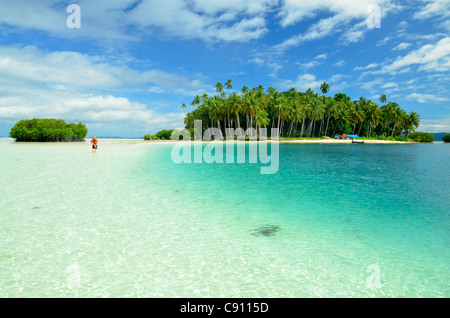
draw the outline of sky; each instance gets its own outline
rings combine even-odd
[[[321,83],[326,82],[330,85],[329,97],[341,91],[355,100],[362,96],[376,102],[385,93],[388,101],[397,102],[406,112],[415,111],[421,115],[421,124],[418,131],[437,132],[450,132],[450,0],[387,1],[383,0],[140,0],[81,0],[77,1],[35,0],[0,0],[0,136],[7,136],[12,126],[21,119],[42,118],[60,118],[70,122],[84,122],[89,130],[88,136],[138,137],[164,129],[182,128],[185,114],[181,104],[190,105],[196,94],[216,94],[214,84],[232,79],[233,90],[239,93],[244,85],[250,88],[260,85],[286,91],[293,87],[301,91],[311,89],[318,92]]]

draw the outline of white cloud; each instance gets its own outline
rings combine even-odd
[[[337,26],[342,23],[346,22],[346,17],[342,15],[337,15],[321,20],[313,25],[303,34],[299,34],[295,35],[279,44],[274,46],[273,49],[277,51],[284,51],[291,47],[295,47],[304,42],[308,41],[322,38],[336,31]]]
[[[340,60],[334,64],[334,66],[341,67],[347,64],[345,60]]]
[[[298,64],[300,69],[307,69],[315,67],[321,64],[319,61],[315,60],[305,63],[296,63]]]
[[[388,36],[384,38],[376,43],[376,46],[381,46],[386,44],[390,41],[394,39],[393,38],[392,36]]]
[[[446,29],[446,31],[450,33],[450,20],[447,20],[445,21],[440,24],[440,27]]]
[[[445,97],[442,97],[431,94],[427,94],[411,93],[413,94],[409,94],[406,98],[410,100],[414,100],[419,102],[420,103],[428,103],[441,102],[450,101],[450,99]]]
[[[264,64],[265,60],[260,57],[255,57],[249,60],[248,61],[248,62],[256,64],[260,66]]]
[[[373,80],[368,82],[360,83],[360,87],[367,90],[372,91],[376,89],[379,86],[384,83],[384,79],[382,78],[376,78]]]
[[[318,55],[313,59],[318,60],[322,60],[327,59],[327,54],[325,53],[323,54]]]
[[[447,0],[425,0],[426,5],[416,12],[413,17],[417,19],[426,19],[437,16],[448,17],[450,16],[450,2]]]
[[[280,23],[284,28],[306,19],[317,16],[318,12],[327,11],[343,17],[352,18],[358,17],[359,18],[366,18],[369,16],[368,9],[369,5],[376,4],[388,11],[390,6],[387,0],[361,0],[357,1],[347,0],[321,0],[309,1],[285,0],[278,15],[280,18]]]
[[[305,73],[307,74],[302,74],[297,76],[296,80],[282,80],[278,82],[278,87],[279,85],[280,89],[285,90],[289,89],[293,87],[301,91],[306,91],[309,87],[313,90],[315,90],[319,88],[321,84],[325,81],[321,81],[317,80],[315,76],[312,74]]]
[[[69,29],[65,23],[69,15],[66,11],[67,5],[57,0],[46,0],[38,1],[18,0],[12,1],[0,0],[0,24],[4,24],[16,29],[35,29],[45,31],[53,35],[66,38],[93,38],[100,41],[112,41],[116,46],[121,44],[116,40],[137,41],[150,33],[163,37],[179,37],[187,39],[199,39],[207,41],[247,41],[260,38],[267,32],[265,16],[279,1],[273,0],[247,0],[243,1],[235,0],[224,1],[208,0],[193,0],[189,1],[179,0],[162,1],[156,0],[120,0],[100,1],[82,0],[76,1],[81,10],[81,29]]]
[[[392,49],[392,51],[400,50],[404,50],[408,48],[412,45],[411,43],[403,42],[401,43]]]
[[[187,39],[201,39],[207,41],[243,42],[258,39],[268,32],[264,16],[275,2],[270,0],[264,1],[251,0],[243,1],[215,1],[195,0],[191,1],[175,0],[168,1],[150,0],[143,0],[132,10],[126,16],[127,23],[135,26],[146,32],[158,33],[162,37],[179,37]]]
[[[130,132],[143,131],[154,131],[159,129],[171,127],[171,128],[178,127],[182,124],[184,114],[177,112],[163,114],[156,111],[144,104],[136,102],[133,102],[126,98],[94,93],[89,94],[77,92],[64,92],[41,88],[28,89],[28,94],[23,94],[19,91],[15,91],[13,87],[8,87],[9,93],[5,96],[5,91],[0,98],[0,118],[4,119],[17,120],[28,118],[63,118],[69,122],[83,122],[88,124],[107,124],[118,121],[124,126],[129,127]]]
[[[327,54],[320,54],[313,58],[313,60],[309,62],[303,63],[295,63],[300,66],[298,67],[302,69],[307,69],[315,67],[322,64],[321,60],[323,60],[327,59]]]
[[[383,88],[391,88],[398,87],[398,84],[394,82],[389,82],[381,86]]]
[[[379,64],[377,63],[372,63],[368,64],[369,65],[363,67],[359,66],[355,67],[354,70],[366,70],[375,68],[379,66]]]
[[[366,21],[361,22],[354,25],[343,33],[340,38],[340,42],[346,45],[350,44],[351,43],[355,43],[361,40],[364,36],[368,29]]]
[[[447,116],[440,116],[440,118],[436,119],[421,119],[420,125],[418,129],[415,131],[421,131],[433,133],[445,132],[449,132],[450,134],[450,115],[445,115]]]
[[[190,79],[176,74],[154,69],[139,71],[124,65],[117,65],[109,63],[110,57],[90,55],[70,51],[54,52],[43,51],[33,46],[22,47],[18,46],[0,46],[0,76],[11,79],[15,79],[44,84],[59,83],[57,84],[93,89],[104,89],[126,91],[146,90],[151,85],[168,91],[182,88],[186,91],[211,88],[198,79]]]
[[[283,27],[287,27],[301,21],[313,18],[322,13],[332,13],[330,17],[324,18],[309,27],[305,33],[295,35],[272,48],[278,51],[284,51],[288,49],[299,45],[304,42],[323,38],[336,33],[344,31],[340,40],[347,44],[361,40],[366,32],[371,29],[367,25],[366,20],[372,12],[368,9],[375,4],[380,7],[381,18],[385,17],[389,12],[400,9],[400,7],[386,0],[362,0],[358,1],[346,0],[325,0],[307,1],[285,0],[278,15],[280,19],[280,23]],[[360,21],[349,27],[347,26],[354,20]]]
[[[15,46],[0,46],[0,119],[12,121],[27,118],[56,117],[75,122],[81,121],[98,127],[108,125],[115,122],[121,122],[123,127],[129,127],[128,133],[137,136],[144,132],[150,132],[164,128],[183,127],[183,114],[177,105],[167,106],[167,102],[154,99],[155,95],[150,91],[159,90],[163,92],[190,96],[213,90],[212,86],[204,84],[200,79],[192,79],[172,73],[155,70],[138,71],[123,65],[108,64],[106,57],[83,54],[75,52],[46,52],[32,46],[25,47]],[[127,93],[139,92],[147,95],[147,102],[137,102],[121,95]]]
[[[412,51],[405,56],[399,57],[392,63],[383,67],[379,72],[382,73],[386,73],[395,74],[406,70],[411,66],[417,65],[419,71],[432,71],[447,72],[450,68],[450,37],[447,37],[434,44],[427,44],[416,50]]]

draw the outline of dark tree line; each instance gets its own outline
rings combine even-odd
[[[225,128],[242,128],[246,130],[250,128],[277,128],[280,137],[313,137],[332,136],[336,134],[351,133],[369,137],[406,137],[418,127],[420,122],[420,116],[415,112],[406,113],[396,102],[387,102],[386,96],[382,95],[379,100],[382,105],[362,97],[354,101],[344,93],[339,93],[332,97],[326,96],[330,86],[325,82],[320,87],[322,94],[315,93],[310,89],[304,92],[297,91],[294,87],[284,92],[279,92],[271,86],[266,91],[261,85],[250,89],[245,86],[241,88],[241,93],[231,92],[232,88],[231,80],[227,80],[225,86],[220,82],[216,84],[217,95],[210,96],[205,93],[201,96],[197,95],[190,104],[195,108],[187,114],[184,121],[186,128],[194,128],[194,120],[201,120],[204,128],[219,128],[225,136]],[[229,95],[225,92],[224,88],[230,91]],[[182,108],[186,109],[187,105],[183,103]]]

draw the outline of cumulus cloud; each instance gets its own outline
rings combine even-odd
[[[279,2],[275,0],[232,0],[228,1],[202,0],[193,0],[189,1],[179,0],[162,1],[156,0],[122,0],[100,1],[82,0],[76,1],[81,10],[81,28],[75,30],[67,28],[66,21],[69,15],[66,11],[67,5],[57,0],[29,1],[25,0],[10,1],[0,0],[0,24],[4,24],[13,28],[42,30],[57,36],[69,38],[94,38],[101,41],[116,40],[136,41],[150,33],[162,37],[179,37],[187,39],[198,39],[209,41],[241,42],[261,38],[267,31],[265,17],[266,13]]]
[[[173,73],[165,72],[157,69],[141,70],[135,70],[124,64],[119,65],[109,63],[110,57],[91,55],[70,51],[61,51],[49,52],[41,50],[34,46],[0,46],[0,76],[11,79],[18,79],[31,82],[46,84],[57,83],[62,85],[82,87],[92,89],[104,89],[125,91],[134,90],[132,91],[148,89],[149,85],[159,87],[167,91],[175,90],[194,91],[198,89],[207,89],[211,88],[198,79],[192,79]]]
[[[433,102],[431,103],[438,102],[450,101],[450,99],[445,97],[442,97],[431,94],[427,94],[411,93],[413,94],[409,94],[406,98],[410,100],[418,101],[420,103],[428,103]]]
[[[418,71],[431,71],[446,72],[450,70],[450,37],[447,37],[434,44],[427,44],[416,50],[409,52],[407,55],[398,57],[390,64],[383,66],[379,72],[384,73],[396,74],[412,66],[418,66]]]
[[[447,0],[424,0],[426,1],[421,1],[425,3],[425,5],[418,10],[414,15],[413,17],[417,19],[426,19],[437,16],[446,17],[450,17],[450,2]]]
[[[180,111],[161,108],[160,103],[154,100],[154,94],[148,91],[150,87],[158,87],[165,92],[192,96],[192,92],[212,91],[212,87],[203,83],[200,79],[186,77],[153,69],[138,71],[127,66],[107,63],[107,57],[90,55],[67,51],[63,52],[47,52],[32,46],[23,47],[17,46],[0,46],[0,119],[11,121],[36,117],[55,117],[77,122],[81,121],[93,125],[109,124],[120,121],[132,131],[149,132],[164,128],[182,127],[184,114]],[[146,94],[148,98],[145,103],[133,101],[122,95],[128,92]],[[173,105],[172,109],[179,108]]]
[[[295,35],[274,46],[274,50],[283,51],[299,45],[304,42],[319,39],[344,31],[341,36],[340,39],[343,44],[347,44],[361,40],[366,32],[371,29],[367,25],[366,21],[371,13],[370,9],[374,4],[380,7],[381,18],[385,16],[390,12],[400,8],[386,0],[363,0],[359,1],[345,0],[327,0],[307,1],[285,0],[279,13],[280,23],[284,28],[290,26],[302,21],[316,17],[323,12],[332,15],[322,19],[310,26],[306,32]],[[350,25],[352,21],[358,21],[354,25]]]

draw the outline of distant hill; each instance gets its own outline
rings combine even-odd
[[[435,136],[435,141],[442,141],[442,137],[447,134],[449,133],[442,132],[440,133],[433,133],[431,134]]]

